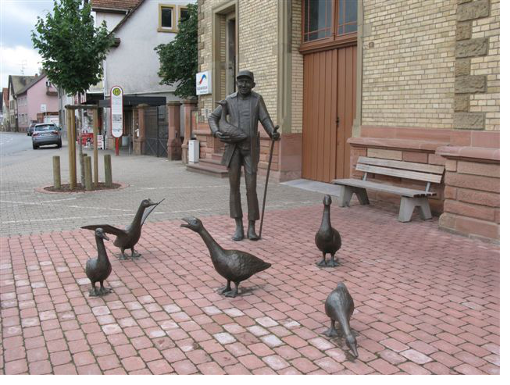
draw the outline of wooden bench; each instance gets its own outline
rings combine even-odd
[[[415,207],[419,207],[420,215],[422,219],[428,219],[432,218],[428,197],[436,195],[435,192],[430,191],[431,183],[440,183],[444,172],[444,166],[432,165],[426,164],[365,157],[359,157],[355,170],[364,172],[363,179],[336,179],[331,182],[341,186],[340,197],[340,207],[348,206],[354,193],[362,206],[370,203],[367,194],[366,189],[396,194],[401,196],[401,202],[398,220],[401,222],[409,222]],[[426,182],[426,187],[422,190],[413,189],[395,186],[367,180],[367,174],[375,174]]]

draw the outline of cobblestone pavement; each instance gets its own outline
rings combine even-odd
[[[182,163],[149,156],[129,156],[124,153],[117,157],[110,151],[99,151],[99,181],[104,182],[104,171],[103,158],[104,154],[112,154],[113,181],[129,185],[125,189],[84,193],[58,193],[48,194],[37,192],[36,188],[53,185],[52,166],[52,156],[60,155],[62,183],[69,183],[68,150],[64,142],[64,148],[43,147],[37,150],[30,149],[14,156],[3,157],[0,169],[0,202],[2,209],[0,215],[0,236],[46,232],[56,230],[71,230],[88,224],[103,223],[126,225],[131,221],[142,199],[149,197],[155,201],[166,199],[149,217],[148,221],[157,222],[180,218],[184,215],[193,214],[199,217],[206,215],[228,214],[228,201],[229,191],[228,180],[205,175],[188,172]],[[270,182],[266,207],[266,211],[315,204],[323,199],[321,194],[306,191]],[[259,178],[258,183],[259,200],[262,201],[265,178]],[[93,150],[85,150],[91,156]],[[246,200],[243,192],[243,205]],[[24,136],[28,142],[31,137]]]
[[[0,287],[1,319],[0,374],[301,374],[500,374],[500,264],[499,247],[439,231],[436,220],[398,223],[396,209],[378,205],[346,208],[332,207],[332,225],[342,233],[343,245],[338,255],[341,267],[320,269],[314,264],[322,258],[313,241],[322,216],[322,195],[272,183],[270,187],[271,204],[265,218],[264,238],[257,242],[229,240],[235,228],[225,206],[228,181],[186,172],[181,164],[151,157],[113,156],[114,180],[129,184],[125,189],[85,194],[44,194],[34,192],[34,188],[51,184],[51,155],[61,154],[65,181],[66,148],[25,153],[2,164],[2,203],[0,247]],[[148,196],[155,200],[167,198],[149,218],[137,249],[143,256],[138,260],[118,261],[119,250],[110,242],[105,243],[114,269],[107,282],[114,292],[102,298],[89,298],[90,284],[83,270],[88,258],[97,256],[93,232],[79,229],[80,225],[107,221],[113,224],[129,223],[140,201]],[[242,283],[240,295],[236,299],[221,297],[215,290],[226,283],[213,268],[207,249],[198,235],[180,226],[180,217],[197,215],[221,246],[246,250],[271,263],[272,267]],[[357,335],[359,358],[351,357],[343,338],[328,338],[321,334],[330,325],[324,311],[324,300],[340,280],[346,283],[357,306],[351,324]]]
[[[321,220],[322,204],[268,212],[264,239],[258,242],[245,241],[236,243],[229,239],[234,227],[225,215],[203,217],[204,225],[224,247],[244,249],[271,263],[271,268],[241,283],[241,295],[234,299],[221,297],[216,291],[224,282],[213,268],[206,247],[198,235],[180,226],[181,220],[147,223],[138,249],[144,257],[136,261],[121,261],[113,257],[119,251],[108,241],[107,248],[112,260],[113,272],[108,281],[114,292],[102,298],[89,298],[90,285],[84,273],[85,261],[96,254],[92,231],[77,230],[1,238],[2,353],[0,370],[1,374],[125,374],[250,374],[499,374],[500,353],[499,298],[499,249],[495,246],[438,231],[437,221],[398,223],[394,212],[372,206],[332,207],[332,223],[342,234],[343,246],[339,254],[342,265],[337,268],[318,269],[315,264],[321,257],[314,244],[314,235]],[[357,335],[359,358],[353,360],[342,338],[328,338],[322,335],[329,323],[324,313],[324,299],[339,281],[346,282],[357,307],[350,323]]]

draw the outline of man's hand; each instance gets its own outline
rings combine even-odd
[[[277,131],[279,128],[278,124],[277,126],[275,126],[273,133],[271,135],[271,139],[274,141],[278,141],[280,138],[280,133],[277,132]]]
[[[216,131],[214,135],[217,138],[221,140],[219,141],[226,143],[230,143],[232,142],[231,137],[230,135],[223,133],[219,131]]]

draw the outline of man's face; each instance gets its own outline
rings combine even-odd
[[[237,79],[237,85],[239,93],[243,96],[246,96],[250,94],[252,89],[253,88],[255,84],[254,84],[253,80],[248,77],[241,77]]]

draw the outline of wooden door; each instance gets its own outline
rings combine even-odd
[[[302,178],[320,181],[329,183],[332,179],[349,177],[349,166],[350,152],[347,140],[351,135],[355,112],[356,88],[356,45],[312,53],[304,55],[303,149]]]

